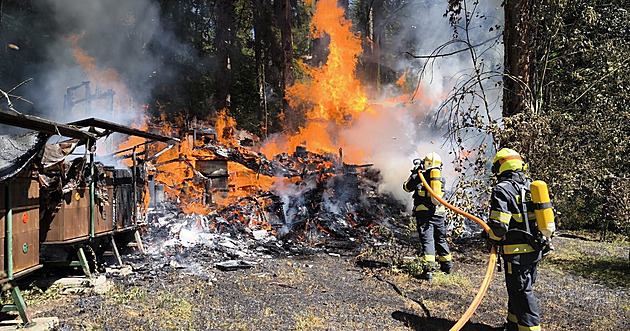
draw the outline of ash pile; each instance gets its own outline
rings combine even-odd
[[[226,147],[214,142],[204,146],[204,160],[216,160],[209,172],[202,161],[190,166],[196,169],[193,182],[205,178],[226,176],[227,169],[216,169],[216,163],[234,162],[260,174],[276,179],[269,189],[250,189],[228,185],[218,189],[215,185],[200,185],[208,188],[204,200],[212,206],[207,213],[182,213],[180,197],[162,194],[158,184],[151,190],[158,201],[152,201],[147,213],[147,226],[142,237],[147,252],[151,257],[152,266],[160,265],[166,268],[175,268],[191,274],[208,274],[211,267],[226,270],[250,267],[266,258],[282,255],[307,255],[321,253],[333,255],[354,255],[366,246],[390,245],[394,236],[402,236],[409,220],[403,204],[391,196],[379,193],[377,188],[381,179],[379,171],[369,164],[355,165],[343,163],[341,149],[338,155],[324,155],[312,153],[300,147],[292,154],[279,154],[269,161],[264,155],[250,152],[240,147]],[[228,198],[232,195],[238,195],[229,199],[229,203],[223,205],[214,203],[216,197]],[[129,261],[139,269],[141,261]],[[207,157],[209,151],[213,156]]]

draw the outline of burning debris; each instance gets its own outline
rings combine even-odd
[[[190,266],[190,259],[181,258],[190,254],[203,255],[202,260],[229,263],[223,270],[232,270],[268,254],[306,254],[314,250],[354,250],[365,244],[372,244],[388,239],[379,234],[381,228],[402,229],[404,206],[394,198],[377,192],[381,174],[371,164],[353,165],[344,163],[342,150],[337,154],[317,154],[300,147],[293,153],[281,153],[268,160],[264,154],[254,152],[240,145],[226,145],[218,141],[215,134],[209,139],[195,134],[193,141],[183,136],[179,147],[162,155],[155,164],[148,166],[154,174],[155,188],[164,187],[165,200],[149,209],[147,236],[152,255],[176,261],[178,266]],[[188,133],[199,131],[181,130]]]

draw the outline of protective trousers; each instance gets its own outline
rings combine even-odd
[[[434,268],[436,264],[436,251],[441,267],[442,271],[450,272],[452,261],[450,251],[446,239],[445,215],[425,215],[419,214],[416,216],[417,222],[417,226],[423,250],[424,258]]]
[[[532,286],[535,282],[537,274],[537,263],[522,265],[517,265],[507,261],[504,263],[505,271],[505,277],[508,295],[508,308],[507,331],[541,330],[539,313],[533,292]]]

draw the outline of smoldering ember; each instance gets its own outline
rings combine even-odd
[[[427,1],[350,1],[328,0],[276,1],[116,0],[100,1],[0,0],[0,127],[0,282],[2,286],[0,330],[630,330],[629,198],[627,147],[627,55],[628,5],[623,1]]]

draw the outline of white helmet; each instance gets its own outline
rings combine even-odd
[[[424,169],[437,168],[441,168],[442,164],[441,159],[438,154],[434,152],[429,152],[424,158]]]

